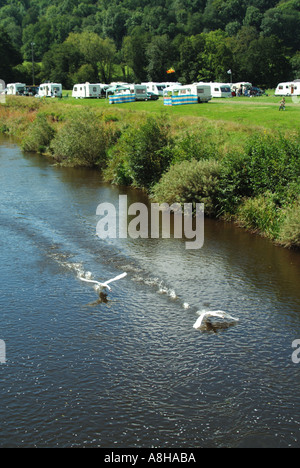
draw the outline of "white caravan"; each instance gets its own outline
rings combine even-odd
[[[7,85],[7,95],[23,95],[24,92],[26,87],[26,84],[22,83],[12,83]]]
[[[44,83],[39,86],[39,90],[38,97],[62,97],[62,84],[54,83]]]
[[[157,95],[163,96],[164,92],[164,90],[168,87],[176,86],[180,86],[181,84],[182,83],[168,82],[145,82],[140,84],[145,85],[146,85],[147,89],[147,92],[151,92]]]
[[[287,82],[279,83],[277,87],[275,92],[275,96],[299,96],[300,94],[300,81],[295,81],[293,82]]]
[[[193,91],[192,92],[197,95],[198,100],[199,104],[201,102],[207,102],[211,100],[212,98],[211,86],[209,83],[199,82],[195,82],[197,83],[193,83],[193,85],[188,85],[184,87],[191,86],[192,86]]]
[[[195,102],[197,103],[205,102],[209,102],[212,98],[210,85],[205,83],[192,83],[194,84],[187,85],[181,86],[183,85],[175,85],[165,88],[164,93],[164,97],[173,96],[178,96],[182,97],[189,96],[195,96]]]
[[[211,89],[211,93],[213,98],[231,98],[232,96],[230,85],[225,83],[220,83],[212,82],[211,84],[210,82]]]
[[[100,84],[91,84],[87,82],[83,84],[75,84],[73,88],[72,94],[72,98],[73,97],[77,99],[92,98],[100,98],[102,93],[102,89]]]
[[[159,88],[158,90],[157,83],[153,82],[143,82],[145,83],[141,83],[141,84],[146,86],[147,90],[147,92],[151,92],[157,95],[159,95],[163,94],[163,88],[160,87],[160,91]]]
[[[146,101],[147,99],[147,89],[146,85],[132,84],[129,85],[130,93],[135,94],[135,97],[136,101]]]

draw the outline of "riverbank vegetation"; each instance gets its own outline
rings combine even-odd
[[[0,78],[7,82],[20,81],[29,84],[32,79],[32,57],[34,57],[34,72],[37,84],[47,81],[61,82],[66,89],[71,89],[77,82],[144,81],[180,81],[187,84],[196,81],[228,81],[227,71],[231,68],[235,82],[247,80],[262,87],[274,87],[280,82],[299,78],[300,66],[299,41],[300,13],[298,0],[187,0],[182,4],[176,0],[133,0],[129,1],[119,0],[104,1],[90,0],[54,0],[50,2],[45,0],[2,0],[0,4]],[[175,70],[171,76],[166,73],[171,66]]]
[[[202,110],[212,108],[218,104],[182,106],[187,114],[198,109],[198,116],[178,114],[171,116],[169,108],[166,112],[161,104],[160,112],[151,112],[158,104],[149,102],[149,112],[140,111],[137,102],[136,111],[126,105],[109,106],[103,101],[92,107],[61,100],[42,100],[18,97],[8,97],[5,104],[0,105],[0,130],[17,138],[24,150],[38,152],[53,159],[56,163],[73,167],[85,166],[98,168],[105,180],[114,184],[131,186],[144,189],[154,201],[167,203],[204,202],[206,216],[234,221],[241,226],[265,236],[285,247],[300,248],[300,135],[292,126],[283,131],[272,131],[269,127],[239,122],[239,113],[232,115],[232,120],[214,120],[202,116]],[[295,122],[294,117],[299,115],[299,106],[294,104],[294,113],[279,113],[277,105],[270,106],[275,118],[285,116]],[[258,106],[253,100],[244,105],[244,111],[251,113],[252,106]],[[234,105],[223,101],[218,107],[220,117],[227,106]]]

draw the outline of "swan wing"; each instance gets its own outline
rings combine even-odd
[[[79,277],[80,280],[86,282],[96,284],[100,286],[101,286],[101,283],[97,281],[93,280],[91,280],[81,277]]]
[[[119,280],[127,276],[127,273],[122,273],[124,274],[119,275],[114,278],[109,280],[102,284],[105,286],[109,285],[111,283]]]
[[[195,323],[194,322],[193,328],[196,328],[194,329],[200,328],[205,316],[207,315],[207,312],[201,312],[199,317]]]
[[[216,316],[222,318],[235,321],[239,321],[239,319],[232,316],[226,312],[222,311],[216,311],[211,313],[212,316]]]

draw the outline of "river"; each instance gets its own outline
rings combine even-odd
[[[102,182],[98,172],[87,169],[58,168],[41,156],[22,153],[18,146],[6,139],[0,139],[1,210],[0,214],[1,268],[1,317],[0,338],[6,344],[6,362],[0,364],[1,420],[0,447],[148,447],[173,448],[238,447],[300,447],[300,365],[292,361],[292,342],[300,338],[300,254],[271,245],[269,241],[222,222],[206,220],[204,248],[188,251],[181,239],[101,239],[96,236],[97,206],[103,202],[118,203],[119,194],[127,194],[129,202],[147,201],[142,192],[111,186]],[[239,320],[233,326],[214,330],[197,330],[192,327],[198,316],[197,310],[225,310]],[[100,302],[92,285],[81,281],[78,276],[90,272],[93,278],[106,280],[127,271],[128,276],[114,284],[107,302]]]

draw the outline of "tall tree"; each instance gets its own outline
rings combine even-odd
[[[76,79],[76,74],[82,64],[82,57],[78,49],[73,44],[66,42],[60,45],[54,45],[44,56],[42,62],[42,77],[43,81],[61,82],[66,89],[71,89]]]
[[[81,53],[83,64],[88,64],[93,68],[95,77],[99,77],[103,83],[107,83],[111,81],[116,52],[116,48],[114,42],[110,38],[103,39],[95,33],[86,31],[79,34],[71,33],[66,41],[66,43],[72,44]]]
[[[123,58],[125,63],[131,67],[136,77],[137,81],[141,82],[147,80],[147,58],[146,53],[147,47],[150,42],[151,38],[150,34],[146,32],[141,28],[137,26],[132,32],[132,36],[126,36],[123,41],[122,48],[122,52]]]
[[[227,70],[232,67],[233,59],[233,54],[228,42],[226,33],[220,30],[216,30],[204,35],[205,42],[204,45],[204,49],[198,54],[200,66],[198,76],[198,80],[209,81],[224,81],[228,79]]]
[[[21,60],[21,56],[18,50],[14,47],[10,38],[6,31],[0,26],[0,78],[7,83],[14,79],[13,66],[16,66]]]
[[[166,72],[168,68],[172,66],[175,59],[175,52],[171,42],[167,35],[154,37],[148,46],[146,52],[146,56],[148,60],[147,71],[149,81],[166,81],[167,76]]]

